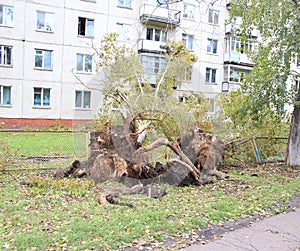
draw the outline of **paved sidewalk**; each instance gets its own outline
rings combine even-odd
[[[300,251],[300,208],[298,208],[294,211],[270,217],[251,225],[250,227],[241,229],[222,235],[220,239],[214,242],[209,243],[205,245],[194,245],[181,250],[184,251],[234,251],[246,250],[253,251],[281,251],[294,250]]]

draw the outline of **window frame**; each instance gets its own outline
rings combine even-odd
[[[206,83],[213,84],[217,84],[217,69],[215,68],[206,67],[205,82]],[[209,77],[208,75],[209,73]]]
[[[183,18],[190,20],[195,20],[195,5],[187,3],[184,3],[183,16]]]
[[[194,35],[183,33],[182,36],[182,41],[185,45],[189,51],[194,51]]]
[[[130,33],[130,29],[131,25],[129,24],[118,22],[116,24],[118,33],[119,35],[118,37],[120,41],[129,41],[131,40]],[[128,27],[125,29],[123,28]],[[122,28],[119,28],[120,27]]]
[[[75,109],[83,109],[90,110],[91,108],[91,99],[92,95],[91,91],[81,90],[75,90],[75,101],[74,103]],[[80,100],[80,106],[77,106],[77,99],[78,101],[77,96],[78,98],[77,94],[80,94],[81,96],[79,102]],[[88,96],[88,105],[85,104],[85,102],[86,94],[90,94]]]
[[[207,53],[216,55],[217,53],[218,55],[218,40],[216,39],[211,38],[207,38]]]
[[[216,111],[216,99],[214,98],[208,98],[207,100],[209,104],[208,114],[214,114]]]
[[[184,74],[184,76],[183,80],[187,82],[191,82],[192,80],[192,73],[193,69],[192,66],[188,66],[190,67],[186,67]]]
[[[37,87],[33,87],[33,107],[36,108],[51,108],[51,88]],[[45,95],[46,90],[48,95],[49,93],[48,101],[49,102],[45,101],[46,93]],[[39,97],[38,101],[37,98],[37,97]]]
[[[54,32],[54,19],[55,21],[54,15],[56,15],[52,12],[50,12],[38,10],[36,12],[36,30],[39,31],[46,32],[50,32],[48,33]],[[44,28],[39,28],[38,25],[38,21],[39,21],[38,17],[39,13],[42,14],[43,14],[44,22]],[[52,24],[51,22],[50,30],[49,30],[45,27],[47,26],[46,22],[47,20],[51,20]],[[52,21],[51,18],[46,18],[49,16],[52,15]]]
[[[79,16],[78,19],[78,30],[77,35],[82,37],[93,38],[94,38],[95,26],[95,19],[84,17]],[[92,20],[92,34],[88,34],[88,22],[91,22]],[[82,24],[81,26],[81,22],[84,21],[84,29],[83,32],[81,28],[83,27],[83,25]]]
[[[93,72],[93,59],[92,55],[80,53],[76,53],[76,71],[77,73],[92,74]],[[81,67],[82,69],[81,71],[78,67],[78,62],[79,64],[78,57],[81,56],[82,58],[82,63]],[[86,67],[89,65],[85,64],[89,62],[87,61],[86,57],[89,57],[91,63],[90,67],[90,71],[89,72],[89,67]]]
[[[168,32],[162,29],[155,28],[149,27],[147,27],[146,32],[146,40],[150,41],[159,42],[167,42],[168,38]],[[148,31],[151,31],[151,35],[149,36],[151,36],[148,40]],[[157,38],[157,35],[159,35],[159,40],[155,39]]]
[[[145,74],[150,75],[157,75],[161,73],[165,68],[167,63],[166,59],[163,57],[158,56],[142,55],[141,58],[141,62],[145,72]]]
[[[132,0],[118,0],[117,5],[119,7],[123,8],[132,9]]]
[[[13,27],[14,27],[14,6],[7,5],[1,4],[0,5],[0,9],[2,9],[2,23],[1,21],[0,26]],[[7,21],[7,15],[8,17],[7,9],[12,9],[12,17],[10,22]]]
[[[0,66],[11,67],[13,66],[13,46],[5,45],[0,45]],[[8,48],[10,52],[9,56],[8,55]],[[8,60],[10,63],[7,63]],[[8,58],[9,57],[9,61]]]
[[[0,85],[0,106],[10,106],[12,105],[11,98],[12,90],[12,86],[2,85]],[[5,91],[4,93],[4,88],[8,88],[9,92],[9,98],[8,103],[5,104],[4,101],[4,97]]]
[[[53,69],[53,50],[43,49],[35,48],[34,67],[34,69],[39,70],[45,70],[52,71]],[[50,57],[50,67],[46,67],[45,65],[46,57],[45,53],[49,53]],[[42,57],[41,63],[42,61],[42,66],[37,66],[37,57]],[[39,51],[43,52],[41,54],[37,54],[38,50]]]
[[[215,9],[209,8],[208,13],[208,23],[214,25],[219,25],[219,22],[220,18],[219,20],[220,11]],[[216,21],[217,19],[217,23]]]

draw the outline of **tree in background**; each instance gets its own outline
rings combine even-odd
[[[254,63],[254,67],[250,77],[245,81],[239,94],[244,96],[243,105],[237,111],[240,117],[251,114],[251,119],[257,121],[261,121],[268,117],[276,118],[279,121],[284,118],[287,112],[284,108],[286,104],[292,105],[293,109],[287,156],[287,163],[291,166],[300,166],[300,92],[299,85],[300,71],[295,71],[293,66],[299,62],[300,56],[300,2],[297,0],[231,0],[230,5],[231,21],[238,17],[242,17],[241,32],[241,36],[242,40],[246,40],[250,36],[252,29],[258,29],[260,33],[260,42],[255,53],[249,55]]]

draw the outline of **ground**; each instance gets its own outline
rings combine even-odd
[[[204,186],[174,187],[163,186],[167,189],[167,195],[159,199],[154,199],[137,196],[121,196],[119,205],[99,206],[97,198],[104,188],[110,187],[111,183],[106,183],[96,186],[88,179],[69,179],[53,180],[51,172],[12,172],[0,173],[0,208],[5,220],[0,223],[0,245],[10,250],[32,249],[41,250],[127,250],[176,250],[197,243],[206,242],[215,238],[220,233],[242,227],[272,214],[280,213],[288,209],[288,200],[293,197],[296,202],[300,200],[297,195],[300,191],[300,171],[275,164],[243,168],[236,166],[221,166],[220,169],[228,174],[229,178],[222,180],[214,179],[212,184],[208,184]],[[113,183],[116,187],[121,184]]]

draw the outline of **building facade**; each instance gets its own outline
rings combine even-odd
[[[96,67],[97,57],[96,49],[100,47],[102,36],[112,31],[119,33],[118,41],[137,51],[145,70],[151,81],[155,81],[156,76],[164,66],[163,45],[168,40],[183,41],[189,50],[197,55],[198,61],[187,71],[183,85],[176,90],[176,96],[180,98],[190,91],[202,92],[210,101],[214,101],[226,83],[233,87],[237,85],[244,74],[251,70],[252,65],[240,50],[241,44],[234,35],[232,27],[229,29],[225,22],[228,17],[228,4],[227,0],[212,1],[178,0],[169,1],[163,0],[56,0],[47,2],[39,0],[0,0],[0,127],[8,128],[33,127],[45,127],[50,126],[57,121],[70,126],[92,120],[101,104],[102,94],[101,75],[97,73]],[[253,46],[250,42],[246,46]]]

